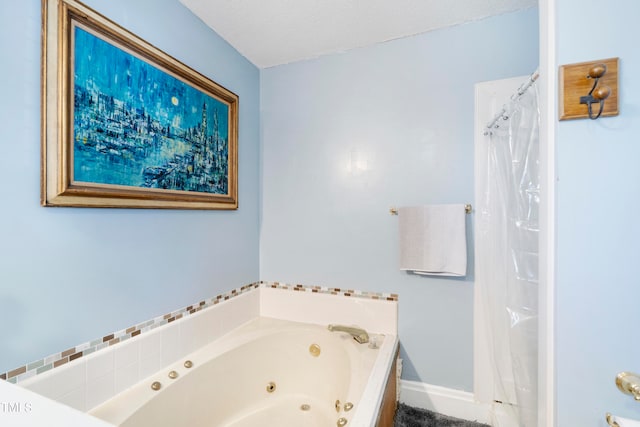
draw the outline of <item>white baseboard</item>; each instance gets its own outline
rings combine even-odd
[[[500,404],[483,403],[476,401],[473,393],[437,386],[415,381],[400,380],[400,402],[410,406],[425,409],[449,416],[487,424],[497,427],[517,427],[517,422],[510,421],[509,417]]]
[[[476,421],[483,423],[489,423],[489,418],[490,406],[475,401],[473,393],[437,386],[415,381],[400,380],[400,401],[410,406],[425,409],[446,415],[467,420]]]

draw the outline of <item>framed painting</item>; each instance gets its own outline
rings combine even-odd
[[[73,0],[42,0],[42,125],[41,202],[43,206],[109,207],[199,209],[237,209],[237,182],[238,96],[163,52],[81,3]]]

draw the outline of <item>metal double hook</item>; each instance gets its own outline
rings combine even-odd
[[[580,104],[587,104],[588,108],[588,115],[590,119],[594,120],[600,117],[603,111],[605,99],[609,97],[611,90],[608,86],[603,86],[597,87],[600,79],[606,72],[607,68],[605,64],[601,63],[593,66],[589,71],[587,77],[594,79],[594,83],[588,95],[580,97]],[[596,116],[593,115],[592,106],[595,103],[599,103],[599,110]]]

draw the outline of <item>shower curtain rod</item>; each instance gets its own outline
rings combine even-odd
[[[539,71],[537,70],[531,74],[529,78],[524,82],[510,98],[512,101],[515,100],[526,92],[527,89],[532,86],[534,82],[538,79],[539,75]],[[484,135],[491,134],[490,129],[494,127],[499,119],[504,117],[505,121],[509,118],[504,116],[507,111],[505,105],[494,117],[486,126],[487,131],[485,129]]]

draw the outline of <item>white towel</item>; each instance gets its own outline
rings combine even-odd
[[[465,208],[463,204],[451,204],[447,205],[431,205],[415,207],[399,207],[400,269],[411,271],[417,274],[448,276],[465,276],[467,260],[466,247],[466,231]]]

